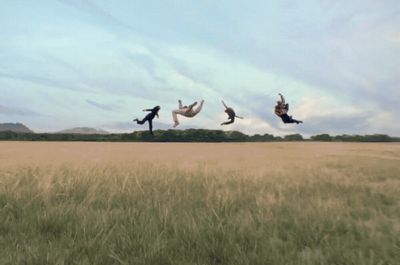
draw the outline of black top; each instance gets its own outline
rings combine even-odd
[[[150,111],[150,112],[147,116],[148,119],[154,119],[155,116],[158,116],[158,113],[160,109],[161,108],[157,106],[152,109],[148,109],[145,111]]]
[[[237,116],[236,115],[233,109],[231,108],[226,108],[225,112],[228,114],[229,118],[229,119],[233,119]]]

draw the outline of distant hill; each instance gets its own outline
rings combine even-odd
[[[21,123],[0,123],[0,131],[9,131],[21,133],[33,133],[33,131],[28,128],[28,127]]]
[[[101,129],[98,129],[86,127],[75,127],[77,128],[68,129],[57,132],[59,134],[98,134],[105,135],[103,134],[108,134],[110,133]]]

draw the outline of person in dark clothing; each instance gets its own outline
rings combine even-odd
[[[290,116],[287,114],[289,110],[289,104],[285,102],[285,100],[282,94],[279,93],[281,100],[279,101],[277,101],[277,105],[275,107],[275,114],[280,117],[285,124],[288,123],[297,123],[295,124],[303,123],[303,121],[297,120],[292,118],[292,116]]]
[[[160,106],[157,106],[152,109],[146,109],[142,110],[145,112],[146,111],[150,112],[150,113],[146,115],[144,119],[140,120],[138,119],[134,119],[133,121],[140,125],[143,125],[147,120],[149,124],[149,130],[152,135],[153,135],[153,124],[152,122],[156,115],[158,119],[159,118],[159,114],[158,113],[160,110],[161,109]]]
[[[241,117],[237,116],[234,110],[226,105],[224,101],[222,101],[223,106],[224,104],[225,109],[225,113],[229,114],[228,115],[228,119],[229,121],[221,123],[221,127],[223,125],[227,125],[231,124],[235,122],[235,118],[243,119],[243,117]]]

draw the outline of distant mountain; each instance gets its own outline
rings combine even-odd
[[[101,129],[98,129],[86,127],[78,127],[76,128],[68,129],[57,132],[57,133],[62,134],[104,134],[108,134],[110,133]]]
[[[20,133],[33,133],[33,131],[28,128],[28,127],[21,123],[0,123],[0,131],[10,131]]]

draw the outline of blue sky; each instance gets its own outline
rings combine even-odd
[[[181,99],[186,103],[205,99],[204,111],[192,119],[181,119],[182,128],[195,127],[217,129],[226,116],[220,100],[224,100],[246,119],[223,129],[238,130],[248,133],[270,133],[281,135],[298,132],[307,135],[327,132],[333,134],[350,133],[385,133],[400,136],[400,124],[398,120],[400,88],[400,0],[377,0],[332,1],[328,0],[278,1],[198,1],[48,0],[0,0],[0,122],[22,122],[37,132],[62,130],[66,128],[86,126],[118,132],[146,129],[131,123],[132,118],[144,116],[142,109],[161,105],[160,119],[155,121],[155,128],[170,129],[172,123],[171,111],[177,107],[177,100]],[[272,113],[278,92],[283,93],[290,105],[292,115],[306,122],[302,125],[285,125]]]

